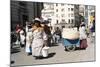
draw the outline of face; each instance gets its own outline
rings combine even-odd
[[[38,28],[34,25],[32,26],[33,30],[36,30]]]
[[[17,24],[17,28],[18,27],[21,25]]]
[[[43,27],[46,25],[42,24],[40,25]]]

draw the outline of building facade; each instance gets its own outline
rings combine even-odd
[[[74,5],[69,4],[71,5],[67,4],[54,4],[54,9],[55,7],[54,11],[55,13],[54,14],[56,18],[55,17],[56,21],[56,24],[61,23],[73,23],[74,21]]]
[[[82,5],[78,5],[68,4],[60,3],[62,4],[56,3],[45,3],[43,4],[44,8],[42,11],[42,17],[49,18],[51,19],[51,26],[56,27],[60,27],[61,29],[65,27],[74,26],[79,28],[79,27],[81,23],[81,22],[85,22],[86,26],[88,25],[89,27],[91,20],[91,18],[96,15],[94,15],[95,13],[95,7],[94,6]]]
[[[54,24],[54,17],[55,19],[54,14],[54,4],[52,3],[45,3],[43,4],[44,8],[42,11],[42,18],[45,20],[51,19],[50,20],[51,23],[47,24],[50,26],[50,25],[53,26]]]
[[[11,3],[11,7],[10,5],[11,11],[11,26],[13,29],[16,25],[17,24],[22,24],[20,25],[25,26],[26,22],[27,21],[31,21],[36,17],[41,17],[41,11],[43,8],[43,3],[35,2],[30,2],[18,1],[14,1],[12,0]]]
[[[42,16],[47,18],[51,18],[51,25],[57,27],[63,28],[71,25],[74,24],[75,20],[74,15],[74,5],[70,4],[65,4],[61,3],[63,4],[55,3],[56,4],[50,3],[44,3],[44,9],[42,11]]]

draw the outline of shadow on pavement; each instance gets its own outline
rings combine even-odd
[[[78,47],[74,50],[86,50],[86,48],[80,48]]]
[[[12,48],[11,50],[11,54],[20,52],[20,49],[18,48]]]
[[[47,59],[52,57],[57,53],[50,53],[49,52],[48,57],[42,57],[39,59]]]
[[[54,43],[49,47],[59,46],[59,45]]]
[[[74,51],[81,50],[86,50],[86,48],[82,48],[76,47]],[[69,52],[67,49],[64,49],[64,51],[68,51]]]
[[[48,57],[47,58],[53,57],[56,53],[52,53],[48,54]]]

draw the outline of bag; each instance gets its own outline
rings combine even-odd
[[[49,48],[50,47],[44,46],[42,50],[42,53],[43,57],[47,57],[48,56],[48,52]]]

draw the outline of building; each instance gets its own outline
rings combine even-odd
[[[94,15],[95,13],[95,7],[94,6],[82,5],[78,5],[68,4],[60,3],[62,4],[56,3],[45,3],[43,4],[44,8],[42,11],[42,17],[49,18],[51,19],[51,24],[50,22],[51,26],[56,27],[58,27],[62,29],[62,28],[71,26],[75,26],[79,28],[79,27],[81,23],[81,22],[85,22],[87,26],[88,25],[89,25],[91,21],[91,18],[96,15]]]
[[[45,21],[46,20],[50,19],[50,22],[52,22],[47,25],[51,26],[49,25],[53,26],[54,24],[54,4],[52,3],[45,3],[43,4],[44,8],[42,11],[42,17]]]
[[[52,19],[51,20],[51,25],[57,27],[63,28],[68,26],[72,26],[70,25],[74,24],[75,20],[74,15],[74,5],[70,4],[62,4],[64,3],[60,4],[56,3],[55,4],[51,3],[44,3],[44,9],[42,11],[42,16],[44,17]]]
[[[95,16],[95,6],[89,5],[79,5],[79,13],[82,17],[83,15],[83,21],[85,22],[86,26],[86,27],[90,25],[90,24],[93,20],[93,16]],[[82,19],[81,18],[81,20],[82,20]]]
[[[54,4],[54,9],[55,7],[54,11],[55,13],[54,14],[56,18],[56,24],[61,23],[73,23],[74,21],[74,5],[70,4]]]
[[[74,21],[77,23],[75,24],[79,26],[82,20],[83,21],[84,21],[86,25],[86,27],[90,25],[90,24],[93,20],[93,16],[95,16],[95,6],[89,5],[75,5],[75,11],[73,12],[77,13],[75,15],[75,19],[79,21]],[[76,15],[79,14],[79,16]]]
[[[20,25],[25,26],[26,23],[24,22],[28,21],[32,21],[32,19],[34,19],[36,17],[41,17],[41,11],[43,8],[43,3],[35,2],[31,2],[19,1],[15,1],[11,0],[11,7],[10,5],[11,11],[11,27],[13,30],[16,24],[22,24]]]
[[[94,17],[95,15],[95,6],[88,6],[88,16],[89,14],[88,19],[88,26],[90,26],[90,25],[94,18],[95,19]]]

